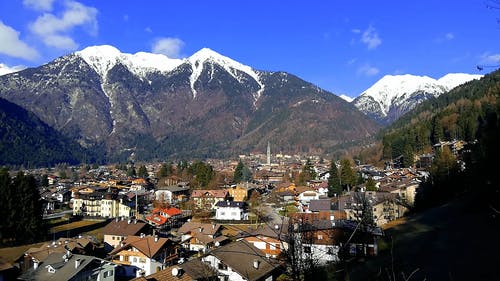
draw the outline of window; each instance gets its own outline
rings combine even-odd
[[[323,235],[322,234],[318,234],[318,240],[322,240],[323,239]]]
[[[334,250],[333,247],[329,247],[327,248],[327,252],[329,255],[333,255],[334,254]]]
[[[137,257],[134,257],[133,260],[134,263],[138,262],[137,261]]]
[[[225,263],[219,262],[218,265],[218,269],[223,270],[227,270],[227,265],[223,264]]]
[[[303,252],[308,254],[311,253],[311,247],[309,246],[304,246],[303,250],[305,251]]]

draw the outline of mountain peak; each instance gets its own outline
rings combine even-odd
[[[415,107],[420,102],[431,97],[436,97],[448,91],[461,84],[474,79],[479,79],[482,75],[474,75],[459,73],[450,73],[437,80],[427,76],[418,76],[409,74],[399,75],[386,75],[365,91],[354,101],[354,105],[366,114],[374,116],[381,121],[391,121],[387,119],[395,120],[401,115]]]
[[[191,89],[195,98],[196,96],[196,92],[194,84],[197,81],[203,70],[205,62],[211,62],[219,65],[222,67],[231,75],[237,80],[241,82],[242,79],[239,72],[244,73],[251,77],[259,84],[260,88],[253,96],[255,101],[260,97],[264,89],[264,84],[261,82],[259,74],[251,68],[251,67],[238,62],[228,57],[222,55],[208,48],[203,48],[185,60],[190,63],[192,68],[192,73],[190,79]]]
[[[144,52],[140,52],[133,54],[123,53],[113,46],[107,45],[102,45],[98,46],[90,46],[82,50],[75,53],[77,55],[83,58],[85,62],[91,66],[103,79],[106,76],[107,72],[118,63],[125,65],[130,71],[137,75],[143,77],[148,71],[157,71],[164,72],[169,71],[181,64],[183,60],[177,59],[172,59],[162,54],[157,54]]]

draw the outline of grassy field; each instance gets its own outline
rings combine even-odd
[[[498,280],[500,272],[496,257],[500,249],[497,230],[500,225],[499,217],[494,217],[489,207],[475,196],[464,196],[464,197],[442,206],[431,209],[423,213],[407,218],[406,222],[400,222],[388,227],[385,231],[386,235],[380,243],[380,253],[377,258],[351,267],[350,280],[404,280],[403,274],[408,277],[411,273],[415,272],[410,280]]]

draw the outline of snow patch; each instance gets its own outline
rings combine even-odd
[[[339,96],[339,97],[346,101],[350,103],[353,101],[353,98],[350,97],[346,95],[342,94]]]
[[[109,70],[114,67],[118,63],[120,63],[127,67],[132,73],[142,78],[147,74],[154,71],[167,72],[172,70],[183,62],[181,59],[172,59],[162,54],[156,54],[143,52],[139,52],[135,54],[122,53],[115,47],[108,45],[102,45],[100,46],[91,46],[75,53],[75,54],[79,56],[98,73],[100,77],[104,80]]]
[[[223,67],[227,72],[240,82],[243,82],[242,77],[238,75],[238,71],[246,74],[254,79],[258,84],[260,88],[257,92],[253,94],[254,101],[254,105],[261,95],[264,90],[264,85],[260,78],[260,74],[247,65],[244,65],[227,57],[223,56],[216,52],[208,48],[203,48],[185,60],[192,66],[192,72],[190,77],[190,81],[191,89],[193,93],[193,98],[195,98],[197,94],[194,85],[199,78],[203,70],[204,63],[208,61],[219,65]],[[213,74],[213,68],[212,68],[211,78]]]

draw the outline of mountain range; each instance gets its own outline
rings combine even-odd
[[[203,49],[185,59],[171,59],[163,55],[147,53],[126,54],[111,46],[92,46],[56,59],[44,65],[0,76],[0,96],[32,112],[44,122],[65,136],[76,141],[85,148],[105,147],[109,161],[121,161],[133,157],[137,159],[164,159],[168,157],[220,157],[254,151],[264,151],[268,141],[273,145],[273,151],[292,152],[329,152],[334,146],[362,139],[377,132],[379,125],[343,99],[289,73],[256,70],[208,49]]]
[[[428,99],[437,97],[442,94],[449,91],[454,88],[471,80],[480,79],[483,75],[475,75],[459,73],[450,73],[436,80],[427,76],[403,75],[386,75],[372,86],[359,95],[353,102],[357,108],[372,118],[383,124],[388,124],[396,120],[422,102]]]

